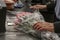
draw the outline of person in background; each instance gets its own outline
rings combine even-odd
[[[19,0],[5,0],[4,2],[5,2],[6,5],[5,10],[6,10],[6,30],[8,30],[8,31],[15,31],[15,29],[14,29],[14,21],[16,19],[16,14],[17,14],[17,12],[20,12],[22,7],[23,7],[21,6],[22,4],[21,2],[19,2]],[[19,4],[17,2],[19,2]],[[11,25],[11,27],[9,25]],[[16,3],[17,3],[17,4]]]
[[[23,4],[20,2],[19,4],[19,0],[5,0],[6,8],[9,9],[19,8],[23,7]]]
[[[7,10],[13,9],[14,8],[14,4],[15,2],[11,0],[4,0],[4,1],[6,5]]]
[[[6,7],[2,7],[0,10],[0,33],[5,33],[6,31],[6,25],[5,24],[6,20],[6,16],[7,10],[9,10],[13,9],[13,7],[14,1],[10,0],[4,0],[4,2],[6,5]]]

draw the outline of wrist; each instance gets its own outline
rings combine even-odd
[[[54,32],[54,25],[55,24],[51,23],[51,31]]]

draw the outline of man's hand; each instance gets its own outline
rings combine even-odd
[[[35,9],[46,9],[48,7],[45,5],[33,5],[35,6],[31,6],[30,8]]]
[[[34,25],[34,29],[41,31],[47,30],[48,31],[54,32],[54,27],[53,23],[43,22],[39,22]]]

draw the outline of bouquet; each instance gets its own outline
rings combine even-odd
[[[45,21],[41,13],[39,12],[29,13],[31,12],[20,12],[17,14],[17,18],[19,21],[18,27],[16,27],[16,29],[27,34],[29,34],[37,38],[44,40],[59,40],[59,38],[57,34],[51,32],[45,31],[39,31],[34,29],[33,26],[35,23],[40,22],[45,22]]]

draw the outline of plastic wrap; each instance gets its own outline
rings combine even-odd
[[[59,40],[59,38],[57,34],[51,32],[45,31],[39,31],[34,29],[33,26],[35,23],[40,22],[45,22],[44,18],[43,17],[40,12],[35,11],[34,13],[26,12],[21,12],[17,14],[17,18],[19,19],[19,23],[21,23],[17,25],[19,26],[15,28],[20,31],[33,36],[40,39],[45,40]]]

